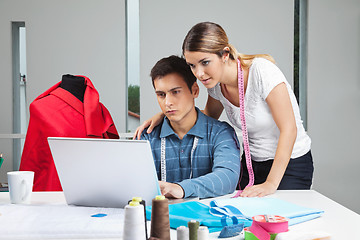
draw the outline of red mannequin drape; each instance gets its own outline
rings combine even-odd
[[[84,78],[86,87],[84,97],[84,102],[82,102],[69,92],[59,87],[61,82],[58,83],[36,98],[30,105],[30,119],[24,147],[21,160],[20,171],[30,170],[35,172],[33,191],[61,191],[62,189],[47,140],[48,137],[67,137],[90,138],[119,138],[118,133],[109,112],[104,105],[99,102],[99,95],[89,78],[82,76],[78,76]]]

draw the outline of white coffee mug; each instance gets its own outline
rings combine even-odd
[[[14,204],[19,204],[30,203],[31,199],[31,195],[33,186],[34,172],[30,171],[13,171],[7,173],[8,179],[8,183],[10,198],[10,202]]]

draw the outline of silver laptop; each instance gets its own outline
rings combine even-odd
[[[155,196],[160,194],[160,190],[151,150],[149,142],[145,140],[121,140],[78,138],[61,138],[49,137],[48,141],[54,161],[67,203],[73,205],[122,208],[134,197],[141,197],[145,200],[147,205],[151,205],[151,201]]]

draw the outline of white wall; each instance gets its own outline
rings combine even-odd
[[[125,56],[125,0],[79,0],[75,1],[65,0],[34,0],[30,1],[24,0],[0,0],[0,71],[1,75],[0,84],[0,108],[1,118],[0,133],[12,133],[12,68],[11,21],[24,21],[26,26],[27,48],[27,102],[30,103],[40,94],[56,83],[61,81],[61,76],[65,73],[86,75],[90,78],[100,94],[100,101],[109,109],[119,132],[125,132],[125,119],[127,115],[126,107]],[[6,178],[5,172],[12,168],[12,140],[0,140],[0,151],[5,153],[7,160],[0,173],[0,181],[3,182]]]
[[[320,192],[340,203],[360,213],[360,190],[359,183],[360,157],[359,153],[360,119],[360,1],[356,0],[319,0],[309,1],[308,60],[308,131],[312,138],[312,150],[315,166],[315,175],[314,188]]]
[[[153,0],[151,1],[140,1],[140,47],[141,65],[140,69],[141,113],[141,122],[152,116],[155,111],[161,111],[158,106],[149,74],[151,69],[157,61],[164,57],[174,54],[180,56],[183,39],[192,26],[199,22],[206,21],[212,21],[220,24],[228,34],[229,41],[236,47],[239,52],[250,54],[257,53],[267,53],[273,55],[289,82],[293,83],[293,31],[294,5],[293,1],[283,0],[274,1],[262,0],[247,1],[243,0],[229,0],[225,1],[211,0],[185,0],[181,1]],[[207,97],[206,88],[200,83],[200,95],[196,104],[202,109],[205,105]],[[222,119],[226,119],[224,113]]]

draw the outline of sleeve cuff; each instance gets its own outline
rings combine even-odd
[[[183,198],[187,198],[192,196],[194,192],[193,185],[194,184],[192,184],[190,179],[185,179],[187,180],[184,180],[178,183],[177,184],[181,186],[183,190],[184,194]]]

